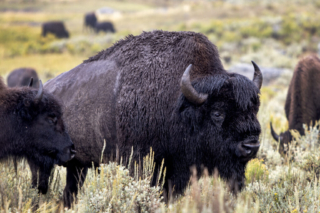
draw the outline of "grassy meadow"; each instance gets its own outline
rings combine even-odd
[[[202,0],[174,0],[170,1],[140,0],[63,0],[59,1],[41,0],[0,0],[0,74],[4,80],[13,69],[21,67],[33,67],[44,82],[76,66],[89,57],[106,48],[110,47],[113,43],[129,34],[137,35],[144,31],[158,29],[176,31],[192,31],[204,33],[218,48],[220,55],[226,69],[238,63],[249,63],[253,59],[260,67],[269,67],[286,68],[292,71],[300,58],[311,53],[316,53],[320,39],[320,0],[279,0],[275,1],[263,0],[259,1],[247,0],[206,1]],[[135,173],[133,177],[129,176],[128,165],[117,165],[116,163],[102,164],[99,173],[92,168],[89,173],[73,209],[64,209],[61,201],[65,182],[66,172],[63,167],[56,167],[51,176],[49,193],[45,195],[38,195],[36,189],[31,188],[31,173],[26,162],[22,160],[18,165],[18,174],[15,173],[12,160],[8,160],[0,162],[0,213],[17,212],[168,212],[176,213],[197,212],[237,212],[241,213],[254,212],[320,212],[320,149],[318,140],[319,130],[315,128],[308,129],[303,137],[293,131],[294,139],[286,156],[279,154],[277,143],[271,138],[269,122],[273,122],[276,132],[284,131],[288,126],[284,111],[284,104],[288,87],[292,76],[292,72],[280,77],[261,89],[261,105],[259,113],[259,120],[262,127],[262,133],[260,137],[261,145],[257,158],[249,162],[246,171],[246,188],[236,196],[230,194],[224,181],[220,179],[216,173],[212,176],[208,176],[208,172],[204,170],[202,179],[197,180],[193,174],[184,196],[172,198],[167,206],[163,201],[162,194],[162,177],[156,187],[150,187],[154,166],[152,153],[144,159],[144,171]],[[103,7],[110,7],[117,11],[113,14],[106,15],[99,14],[97,19],[112,21],[117,31],[114,35],[101,33],[97,35],[83,30],[83,14]],[[41,23],[50,20],[63,20],[70,35],[70,39],[56,39],[52,34],[45,38],[40,37]],[[165,167],[161,172],[165,176]]]

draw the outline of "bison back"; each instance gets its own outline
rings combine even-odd
[[[189,64],[194,64],[191,75],[192,79],[203,77],[224,71],[216,47],[203,35],[190,32],[171,32],[155,31],[144,33],[139,36],[129,36],[125,40],[121,40],[112,47],[87,60],[82,64],[67,72],[62,74],[46,83],[45,87],[48,91],[61,98],[65,106],[64,120],[66,121],[70,136],[78,151],[76,159],[90,166],[92,161],[98,162],[103,144],[103,139],[106,139],[106,150],[103,157],[110,158],[116,155],[115,150],[119,149],[119,154],[125,158],[130,154],[132,145],[137,156],[146,154],[152,146],[157,156],[165,156],[171,136],[175,132],[173,115],[176,109],[177,100],[181,94],[179,85],[183,72]]]

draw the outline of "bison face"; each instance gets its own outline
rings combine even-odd
[[[260,103],[259,98],[259,92],[262,82],[262,75],[257,65],[253,62],[255,70],[253,82],[242,75],[223,73],[204,78],[197,79],[191,84],[189,73],[191,67],[189,66],[182,77],[181,84],[181,88],[183,95],[180,100],[179,111],[180,119],[189,127],[188,132],[190,136],[190,141],[196,149],[197,163],[212,169],[217,168],[222,176],[229,178],[240,171],[244,171],[244,165],[251,159],[255,157],[259,149],[259,135],[261,132],[261,128],[257,119],[257,115]]]
[[[25,138],[27,149],[30,148],[30,150],[26,150],[26,157],[41,164],[51,162],[61,165],[72,159],[75,154],[74,146],[67,132],[66,132],[62,118],[62,113],[60,105],[52,95],[44,93],[40,81],[40,87],[38,93],[34,90],[29,90],[27,96],[24,98],[22,106],[19,110],[19,114],[24,130],[22,138]]]
[[[287,154],[288,148],[289,143],[292,141],[292,136],[290,132],[288,131],[284,132],[279,135],[275,132],[272,126],[272,124],[270,121],[270,125],[271,133],[273,137],[276,142],[279,142],[279,151],[281,155],[285,156]]]

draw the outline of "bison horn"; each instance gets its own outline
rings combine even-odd
[[[203,104],[207,99],[208,98],[208,94],[198,93],[194,88],[191,83],[190,76],[190,71],[192,67],[192,64],[190,64],[186,69],[182,76],[180,84],[182,93],[186,98],[189,101],[194,104],[199,105]]]
[[[272,123],[271,121],[270,123],[271,133],[274,139],[278,142],[279,142],[279,137],[280,139],[279,135],[276,134],[273,128]]]
[[[38,92],[35,98],[34,99],[34,103],[36,104],[40,102],[42,98],[43,94],[43,86],[41,80],[39,80],[39,87]]]
[[[33,78],[31,77],[29,85],[29,87],[32,87],[33,83]]]
[[[263,77],[259,67],[258,66],[254,61],[251,61],[254,67],[255,72],[254,73],[253,82],[259,89],[260,90],[262,85],[263,79]]]

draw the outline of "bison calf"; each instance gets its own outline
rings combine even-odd
[[[271,133],[274,139],[278,142],[280,142],[279,150],[282,154],[286,154],[285,145],[288,145],[291,140],[292,140],[292,136],[289,130],[296,129],[302,135],[304,135],[303,123],[304,124],[310,125],[311,121],[314,126],[316,120],[317,122],[320,118],[320,60],[316,55],[312,55],[304,58],[300,60],[295,68],[293,76],[291,81],[289,87],[285,104],[285,111],[287,119],[289,123],[289,129],[279,135],[273,130],[272,123],[270,123]]]
[[[41,193],[46,193],[48,188],[48,180],[51,170],[55,164],[61,165],[72,159],[75,154],[74,146],[65,128],[62,118],[62,112],[60,104],[53,96],[44,91],[40,80],[39,89],[35,89],[28,87],[22,87],[8,88],[0,78],[0,131],[0,159],[4,159],[9,157],[20,158],[26,158],[31,168],[39,168],[40,179],[38,188]],[[33,185],[36,184],[35,180],[33,180]]]
[[[95,26],[95,32],[98,33],[101,31],[105,32],[109,32],[107,31],[114,33],[115,33],[115,30],[113,24],[110,22],[97,22]]]

